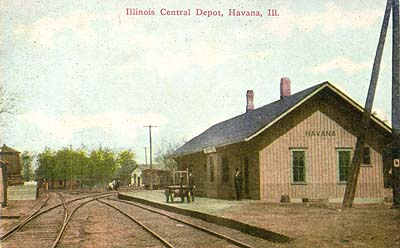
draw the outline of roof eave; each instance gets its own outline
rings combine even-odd
[[[201,147],[203,148],[194,151],[183,153],[172,155],[171,154],[171,158],[177,158],[188,155],[201,152],[204,152],[204,149],[208,147]],[[245,141],[245,139],[240,139],[235,141],[219,144],[213,146],[216,148],[220,148],[226,146],[240,143]],[[212,146],[207,146],[210,147]]]

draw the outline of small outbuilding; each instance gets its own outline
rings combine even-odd
[[[340,202],[343,198],[351,161],[360,127],[363,108],[357,103],[329,82],[321,83],[291,95],[290,79],[282,78],[280,84],[280,99],[267,105],[254,109],[254,91],[248,91],[246,109],[245,113],[214,125],[176,150],[173,155],[178,164],[179,170],[190,168],[196,180],[196,193],[209,197],[234,199],[235,191],[233,179],[236,167],[240,168],[243,176],[243,197],[250,199],[259,199],[270,202],[278,202],[284,199],[292,202],[313,201]],[[381,202],[384,198],[384,181],[385,163],[391,163],[386,153],[392,130],[387,124],[373,115],[363,154],[363,159],[354,202]]]
[[[20,152],[13,149],[3,144],[3,145],[0,149],[0,159],[8,163],[7,169],[8,185],[8,186],[19,185],[23,185],[23,182],[21,174],[22,167],[20,157]]]
[[[147,167],[143,165],[138,165],[136,168],[131,171],[131,180],[130,185],[132,186],[141,187],[143,183],[143,170]]]

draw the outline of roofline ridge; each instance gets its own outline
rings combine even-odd
[[[281,99],[279,99],[270,103],[264,105],[253,110],[252,111],[243,113],[232,117],[223,121],[214,124],[209,127],[202,132],[191,139],[177,149],[172,153],[172,156],[178,155],[179,157],[179,154],[175,153],[177,151],[187,144],[188,143],[194,140],[204,133],[221,124],[243,116],[250,116],[255,112],[259,111],[264,108],[273,104],[276,104],[287,99],[302,93],[303,92],[315,87],[315,90],[313,90],[313,93],[316,89],[319,89],[322,85],[331,84],[327,81],[320,83],[302,90],[295,93],[285,98]],[[247,138],[245,138],[244,141],[247,141]]]
[[[279,99],[261,106],[249,112],[245,112],[220,122],[214,124],[205,130],[204,132],[215,126],[228,121],[236,118],[242,116],[249,115],[254,112],[262,108],[281,101],[285,100],[285,98],[281,99]],[[325,81],[325,82],[320,83],[302,90],[290,95],[290,96],[287,97],[291,97],[301,93],[314,87],[318,88],[320,88],[316,86],[322,86],[323,84],[327,84],[332,85],[329,81]],[[199,133],[198,137],[200,135]]]
[[[245,137],[245,141],[248,141],[259,135],[259,134],[263,132],[267,129],[285,116],[292,111],[316,94],[325,88],[328,87],[333,91],[360,111],[363,112],[366,110],[358,103],[349,96],[343,92],[339,89],[333,84],[328,81],[325,81],[325,82],[315,85],[316,89],[308,94],[307,97],[306,97],[294,105],[265,126],[252,134],[246,138]],[[387,131],[391,133],[392,131],[391,127],[377,117],[373,115],[372,114],[370,118],[374,121],[380,126],[387,130]],[[313,87],[308,88],[309,89]]]

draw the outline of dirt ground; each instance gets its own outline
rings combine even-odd
[[[388,205],[358,205],[351,209],[341,211],[338,206],[294,204],[268,204],[260,202],[253,202],[221,210],[219,213],[222,217],[230,218],[254,225],[259,226],[272,231],[286,235],[294,239],[288,244],[277,245],[276,247],[396,247],[400,247],[400,210],[390,209]],[[10,201],[8,207],[1,211],[2,216],[20,216],[20,221],[37,207],[42,200],[41,196],[37,201]],[[4,233],[8,229],[12,227],[18,219],[9,219],[1,218],[0,233]]]
[[[292,242],[281,247],[396,247],[400,247],[400,210],[391,209],[386,205],[358,205],[351,209],[340,211],[339,205],[335,206],[320,205],[310,206],[302,204],[289,204],[285,205],[277,204],[253,203],[248,205],[243,205],[240,207],[223,210],[220,214],[224,217],[231,218],[262,227],[266,229],[286,235],[294,239]]]
[[[0,208],[1,215],[0,230],[0,235],[2,234],[11,228],[17,223],[27,217],[31,213],[38,208],[45,197],[44,195],[41,195],[37,200],[33,201],[34,200],[12,201],[8,201],[7,207],[3,208]]]

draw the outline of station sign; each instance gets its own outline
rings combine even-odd
[[[336,135],[335,131],[333,130],[306,130],[304,133],[305,136],[310,137],[314,137],[312,136],[319,137],[335,137]]]
[[[216,151],[216,147],[214,146],[210,147],[207,147],[203,149],[204,154],[215,153]]]

